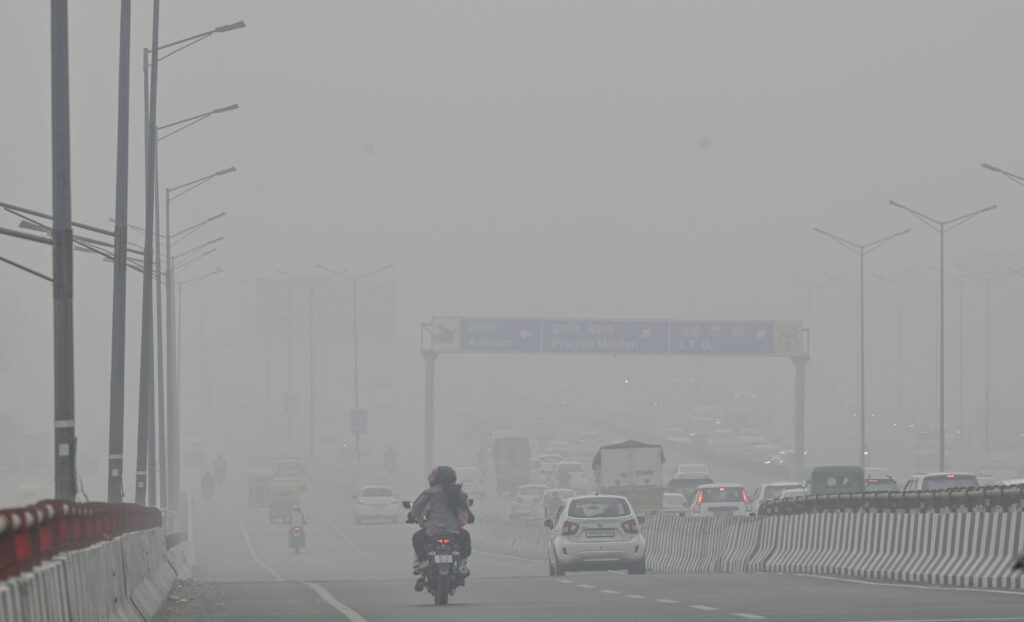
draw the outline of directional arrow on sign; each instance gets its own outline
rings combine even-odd
[[[533,333],[527,329],[522,329],[519,334],[520,338],[524,340],[527,339],[533,335]]]
[[[642,329],[640,336],[640,340],[641,339],[647,340],[651,338],[652,334],[650,329]]]

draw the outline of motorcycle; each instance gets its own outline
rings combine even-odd
[[[416,590],[420,591],[425,587],[433,597],[436,605],[447,605],[449,598],[460,585],[464,585],[464,578],[458,571],[458,566],[461,556],[457,534],[435,536],[428,539],[426,548],[428,555],[428,567],[423,571],[422,582],[417,583]],[[403,501],[403,507],[411,509],[411,502]],[[406,523],[419,525],[416,521],[409,519]]]
[[[303,525],[294,525],[289,528],[288,546],[297,554],[301,549],[305,547],[305,533]]]

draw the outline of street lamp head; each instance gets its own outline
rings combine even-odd
[[[221,26],[214,29],[214,33],[222,33],[240,29],[247,27],[243,19],[239,21],[234,23]]]
[[[19,228],[28,229],[28,230],[44,232],[48,232],[51,230],[36,223],[26,220],[22,220],[19,224]]]
[[[230,111],[236,110],[240,107],[237,103],[236,104],[232,104],[228,106],[224,107],[217,108],[212,111],[211,114],[217,114]]]
[[[237,167],[232,166],[229,168],[218,171],[213,175],[215,176],[219,176],[235,172],[237,171]]]
[[[889,203],[890,205],[903,209],[909,209],[907,206],[896,202],[890,199]]]
[[[981,167],[988,170],[999,173],[1003,173],[1005,172],[1001,169],[987,163],[983,163],[982,162]]]

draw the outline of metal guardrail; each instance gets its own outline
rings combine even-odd
[[[160,510],[131,504],[76,503],[54,500],[44,500],[30,506],[0,510],[0,581],[17,575],[56,555],[69,551],[84,548],[129,532],[153,528],[161,525]]]
[[[996,486],[926,491],[898,491],[815,495],[764,502],[760,505],[759,516],[784,515],[835,512],[922,512],[1007,510],[1024,507],[1024,485],[1010,486]]]

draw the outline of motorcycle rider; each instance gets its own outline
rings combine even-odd
[[[414,574],[422,574],[428,565],[426,546],[428,538],[443,535],[454,535],[458,537],[461,556],[457,570],[463,578],[470,575],[466,560],[471,555],[471,539],[469,533],[463,527],[476,519],[469,508],[468,497],[457,482],[457,473],[450,466],[437,466],[429,473],[428,482],[430,487],[421,493],[413,504],[408,516],[409,520],[420,524],[422,528],[414,533],[412,540],[416,560],[414,564]]]
[[[299,505],[295,505],[289,513],[289,517],[288,521],[289,525],[297,525],[301,526],[307,524],[307,517]],[[304,528],[299,527],[300,531],[296,533],[294,528],[290,528],[288,535],[288,547],[292,546],[294,538],[300,538],[300,547],[305,547],[305,533]]]

